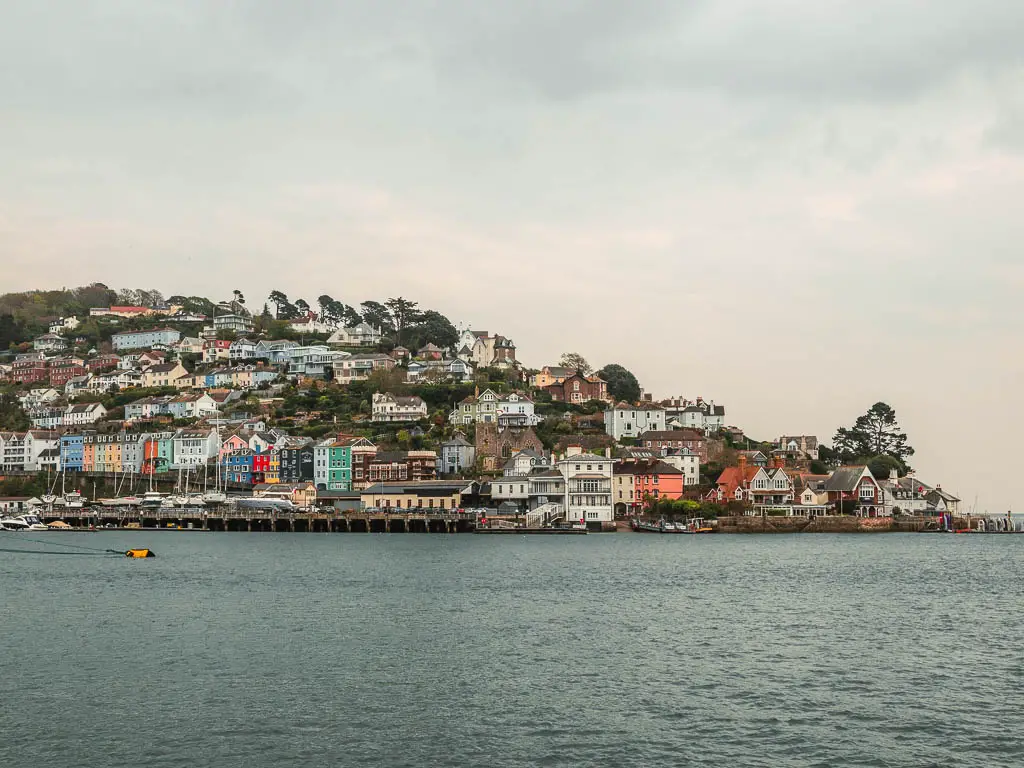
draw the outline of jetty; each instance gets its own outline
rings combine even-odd
[[[61,520],[77,528],[159,529],[205,531],[256,532],[383,533],[472,533],[477,525],[477,513],[453,510],[367,511],[285,511],[270,509],[246,508],[224,505],[217,507],[192,507],[145,509],[90,506],[78,509],[68,509],[41,515],[46,523]]]

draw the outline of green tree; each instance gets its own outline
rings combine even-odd
[[[275,305],[275,316],[277,319],[281,319],[281,312],[283,307],[290,304],[286,295],[282,291],[274,290],[270,292],[268,298],[269,302]]]
[[[374,327],[380,328],[385,333],[394,333],[395,330],[391,320],[390,312],[385,306],[375,301],[366,301],[361,304],[362,313],[361,317],[362,321]]]
[[[860,460],[885,454],[896,458],[905,465],[905,460],[914,454],[914,450],[907,442],[908,438],[906,433],[902,432],[896,419],[895,410],[886,403],[877,402],[863,415],[858,417],[853,427],[838,429],[833,440],[835,449],[845,461]]]
[[[24,327],[16,320],[12,314],[2,314],[0,317],[0,349],[6,349],[12,345],[21,343],[30,339]]]
[[[2,391],[0,395],[0,429],[19,431],[23,431],[31,428],[31,421],[14,393],[9,391]]]
[[[809,469],[812,474],[821,475],[827,475],[830,471],[828,466],[820,460],[815,460],[810,462]]]
[[[417,302],[408,301],[403,297],[394,297],[387,300],[384,305],[390,314],[395,334],[396,344],[402,345],[403,334],[407,327],[417,322],[420,317]]]
[[[589,375],[593,370],[591,366],[583,356],[578,353],[572,352],[567,352],[562,355],[560,359],[560,366],[574,371],[578,371],[583,376]]]
[[[900,460],[893,456],[885,454],[881,454],[871,459],[868,463],[868,467],[874,477],[880,480],[890,477],[891,470],[895,469],[900,477],[906,474],[906,469],[904,465]]]
[[[623,401],[631,403],[637,402],[641,396],[641,387],[635,375],[624,367],[618,364],[609,364],[596,373],[607,382],[609,394],[617,401]]]
[[[454,348],[458,341],[458,332],[454,325],[443,315],[433,310],[425,310],[416,324],[406,330],[408,345],[414,350],[420,348],[428,343],[432,343],[444,349]]]

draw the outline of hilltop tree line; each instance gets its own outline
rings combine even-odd
[[[430,342],[441,348],[452,348],[458,343],[458,332],[452,323],[442,314],[434,310],[421,310],[418,303],[402,297],[389,298],[383,302],[368,300],[360,303],[358,307],[346,304],[324,293],[316,299],[316,311],[323,321],[352,326],[364,322],[375,328],[379,328],[383,335],[391,338],[396,346],[406,346],[414,350]],[[292,300],[281,290],[270,291],[263,315],[270,316],[269,304],[274,306],[273,318],[277,320],[292,320],[305,316],[313,310],[313,306],[303,298]]]

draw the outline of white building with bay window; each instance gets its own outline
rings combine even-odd
[[[614,511],[612,495],[612,488],[614,460],[608,457],[587,453],[576,453],[565,457],[557,463],[556,467],[564,479],[563,502],[566,520],[573,523],[582,522],[590,527],[614,526]]]

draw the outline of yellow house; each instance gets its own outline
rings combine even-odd
[[[142,374],[142,386],[149,387],[176,386],[177,382],[181,379],[188,376],[188,372],[180,362],[172,362],[153,365],[145,369]]]
[[[459,510],[462,506],[462,495],[469,492],[472,484],[466,481],[422,481],[418,482],[387,482],[374,484],[361,491],[361,506],[365,509],[377,509],[397,511]]]
[[[532,387],[539,388],[543,388],[564,382],[573,372],[566,368],[554,366],[545,366],[539,371],[531,376],[529,382]]]
[[[276,484],[280,483],[280,454],[276,451],[271,451],[270,454],[268,470],[266,470],[264,479],[266,484]]]
[[[231,372],[231,384],[236,388],[252,388],[253,373],[251,369],[241,368],[234,368]]]

